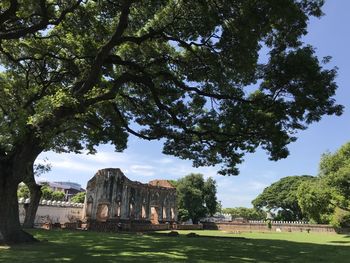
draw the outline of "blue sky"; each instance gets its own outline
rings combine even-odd
[[[339,86],[336,97],[337,102],[345,106],[344,114],[340,117],[324,117],[320,122],[312,124],[307,130],[299,132],[297,141],[289,146],[290,154],[288,158],[275,162],[269,161],[266,153],[260,150],[253,154],[247,155],[243,164],[239,166],[240,170],[240,176],[225,177],[218,175],[216,167],[193,168],[190,161],[186,161],[162,154],[162,145],[158,142],[147,142],[131,137],[126,151],[122,153],[114,153],[113,146],[107,145],[100,146],[96,155],[57,154],[50,152],[43,153],[39,157],[39,161],[46,157],[53,166],[52,171],[39,177],[38,180],[63,181],[79,182],[84,188],[87,182],[98,169],[113,167],[121,168],[125,175],[131,179],[143,182],[158,178],[171,179],[176,179],[193,172],[214,177],[218,185],[218,199],[222,201],[223,207],[251,206],[251,202],[264,188],[280,178],[291,175],[300,175],[304,174],[317,175],[320,156],[326,151],[334,151],[350,140],[350,91],[349,87],[350,79],[350,20],[349,15],[350,1],[340,0],[328,0],[324,7],[325,16],[320,19],[311,19],[309,26],[309,34],[304,38],[305,42],[311,44],[317,48],[318,57],[332,56],[331,66],[339,67],[337,82]]]

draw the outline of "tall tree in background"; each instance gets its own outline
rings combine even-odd
[[[86,194],[86,192],[81,192],[76,194],[71,198],[71,202],[76,203],[84,203]]]
[[[253,152],[259,145],[269,153],[272,161],[288,156],[287,144],[295,140],[295,132],[320,119],[323,115],[340,115],[343,109],[332,98],[337,87],[334,81],[336,69],[325,69],[314,53],[314,49],[299,40],[307,33],[306,27],[310,16],[320,17],[323,1],[308,0],[256,1],[222,0],[196,1],[169,0],[157,1],[152,0],[88,1],[3,0],[0,5],[0,119],[0,240],[7,242],[22,242],[34,239],[21,230],[18,217],[16,187],[21,181],[33,179],[33,163],[40,153],[47,150],[62,152],[80,152],[85,148],[91,153],[95,153],[95,146],[101,143],[113,143],[118,151],[125,150],[129,134],[148,140],[165,139],[163,153],[193,160],[194,166],[222,164],[221,174],[238,174],[237,166],[246,152]],[[264,60],[258,60],[262,46],[268,51]]]
[[[189,174],[183,178],[179,179],[176,184],[177,196],[177,204],[178,212],[180,220],[186,221],[191,218],[194,223],[198,223],[199,219],[208,215],[213,215],[216,211],[217,206],[216,189],[216,181],[209,177],[205,182],[202,174]]]
[[[330,204],[331,194],[330,189],[322,181],[317,178],[312,181],[306,181],[301,183],[297,191],[298,203],[303,213],[311,222],[327,224],[331,222],[332,215],[334,212],[334,206]]]
[[[252,201],[252,203],[256,209],[263,209],[275,211],[278,213],[277,216],[279,220],[301,220],[305,218],[305,215],[303,214],[298,202],[298,189],[300,185],[304,182],[310,183],[316,178],[306,175],[301,176],[291,176],[285,177],[267,187],[257,198]]]
[[[303,211],[310,214],[310,217],[317,222],[322,223],[331,223],[336,226],[350,225],[350,143],[346,143],[338,150],[334,153],[324,153],[320,162],[320,172],[314,185],[302,185],[299,191],[298,199]]]
[[[203,193],[205,206],[207,210],[207,214],[211,216],[215,214],[217,211],[218,206],[217,195],[216,197],[217,191],[217,187],[216,182],[213,178],[209,177],[204,183]]]
[[[338,207],[343,210],[350,212],[350,143],[346,143],[338,150],[334,153],[325,153],[322,157],[320,163],[320,171],[319,176],[321,180],[324,184],[328,186],[331,193],[332,197],[330,201],[334,206]]]

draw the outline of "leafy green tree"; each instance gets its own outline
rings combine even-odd
[[[266,218],[266,212],[265,212],[262,210],[258,210],[254,208],[238,207],[234,208],[225,208],[223,209],[223,213],[227,214],[231,214],[232,218],[243,218],[249,220],[265,220]]]
[[[321,158],[319,175],[314,183],[310,185],[301,185],[299,191],[298,197],[299,203],[303,211],[309,215],[314,221],[321,223],[330,223],[336,226],[342,226],[350,224],[348,213],[350,213],[350,143],[346,143],[338,150],[334,153],[325,153]]]
[[[219,201],[218,200],[216,208],[216,212],[221,213],[223,213],[223,210],[222,203],[223,202]]]
[[[179,217],[180,220],[185,221],[191,218],[194,223],[198,222],[200,218],[204,217],[207,215],[211,215],[215,213],[217,205],[216,190],[216,181],[209,177],[205,182],[202,174],[191,174],[182,178],[177,181],[177,202]]]
[[[207,210],[207,214],[211,215],[210,216],[214,215],[217,211],[218,206],[217,195],[216,197],[217,191],[217,187],[216,182],[213,178],[209,177],[204,183],[203,193],[204,197],[204,202]]]
[[[53,191],[52,194],[52,199],[50,200],[60,201],[64,201],[65,199],[65,193],[61,191]]]
[[[306,175],[301,176],[291,176],[285,177],[265,188],[263,192],[255,199],[252,202],[255,208],[260,209],[264,209],[268,210],[277,211],[277,220],[301,220],[305,218],[305,215],[303,214],[298,202],[298,197],[297,192],[299,187],[301,183],[306,182],[312,182],[314,179],[314,177]]]
[[[65,197],[65,193],[61,191],[56,191],[52,190],[48,184],[44,184],[41,186],[42,198],[43,199],[47,200],[60,201],[64,201]]]
[[[346,143],[338,150],[334,153],[325,153],[322,157],[320,163],[320,175],[319,173],[320,180],[324,182],[324,185],[328,186],[329,190],[331,193],[332,197],[330,200],[333,205],[343,210],[350,212],[350,143]]]
[[[5,242],[19,242],[33,240],[31,236],[21,231],[17,209],[13,208],[17,198],[17,185],[22,181],[33,178],[33,162],[42,151],[52,150],[59,152],[80,152],[85,148],[91,153],[95,153],[95,146],[101,143],[113,143],[118,151],[126,149],[128,134],[149,140],[164,139],[164,153],[192,160],[195,166],[222,164],[221,174],[238,174],[237,166],[246,152],[253,152],[258,147],[265,149],[273,161],[288,156],[287,144],[296,140],[294,133],[325,115],[340,115],[343,109],[333,99],[337,86],[334,81],[336,69],[325,69],[314,53],[314,49],[302,43],[301,38],[307,32],[306,27],[310,16],[322,16],[321,8],[324,1],[305,0],[263,1],[217,0],[201,1],[166,0],[162,1],[93,1],[3,0],[0,5],[0,110],[0,222],[0,235]],[[259,60],[259,52],[264,45],[268,50],[267,59]]]
[[[330,222],[331,224],[332,225],[336,227],[350,227],[350,212],[339,208],[340,207],[336,207],[333,214]]]
[[[189,212],[187,209],[179,208],[178,211],[178,219],[183,222],[188,221],[190,218],[191,220]]]
[[[86,192],[80,192],[76,194],[71,198],[71,202],[78,203],[84,203],[86,194]]]
[[[43,184],[45,185],[42,185],[41,190],[42,194],[41,198],[47,200],[52,200],[53,192],[54,192],[47,184]]]
[[[31,197],[30,196],[29,188],[23,183],[19,184],[18,187],[17,194],[18,198],[22,198],[26,199]]]
[[[334,211],[334,207],[330,204],[329,200],[331,199],[331,193],[328,187],[321,182],[317,177],[315,180],[302,182],[298,188],[297,195],[298,203],[303,213],[307,218],[311,220],[311,222],[328,224]]]

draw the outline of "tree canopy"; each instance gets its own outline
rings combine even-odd
[[[71,198],[71,202],[78,203],[84,203],[86,194],[86,192],[81,192],[76,194]]]
[[[41,198],[46,200],[63,201],[65,200],[65,193],[61,191],[56,191],[52,190],[50,186],[47,184],[43,184],[41,188],[42,195]]]
[[[235,207],[233,208],[224,208],[222,211],[223,213],[231,215],[233,219],[238,218],[243,218],[247,220],[265,220],[267,216],[265,211],[264,211],[260,209],[241,207]]]
[[[128,134],[149,140],[164,140],[163,153],[193,160],[194,166],[222,164],[221,174],[238,174],[237,166],[246,152],[254,152],[257,147],[265,149],[273,161],[288,156],[287,144],[296,140],[295,131],[304,129],[311,123],[319,120],[324,115],[340,115],[343,109],[333,99],[337,86],[334,81],[336,70],[323,67],[328,58],[321,61],[315,56],[314,48],[300,40],[307,32],[307,22],[311,16],[321,17],[323,1],[308,0],[258,1],[223,0],[195,1],[170,0],[120,1],[3,0],[0,4],[0,139],[0,198],[5,204],[0,204],[0,232],[5,240],[16,242],[23,239],[23,234],[19,229],[18,212],[9,210],[9,204],[15,205],[17,185],[29,174],[29,170],[40,153],[47,150],[62,152],[80,152],[84,149],[91,153],[95,153],[95,147],[102,143],[113,143],[117,151],[126,149]],[[260,56],[263,47],[267,52],[262,60]]]
[[[23,198],[25,199],[30,198],[30,193],[28,187],[23,183],[19,184],[18,187],[17,194],[18,198]]]
[[[350,212],[350,143],[346,143],[338,150],[334,153],[325,153],[322,157],[320,163],[320,172],[319,176],[321,180],[328,186],[332,194],[332,198],[331,202],[336,206],[346,211]]]
[[[330,223],[337,226],[346,225],[350,225],[350,143],[345,143],[340,149],[333,153],[328,152],[322,155],[320,163],[319,175],[313,185],[302,185],[298,196],[300,205],[305,212],[310,214],[310,217],[317,222]]]
[[[177,205],[179,217],[180,220],[185,221],[191,218],[193,222],[197,223],[199,219],[208,215],[213,215],[216,211],[217,207],[216,186],[216,182],[210,177],[205,181],[202,174],[189,174],[183,178],[179,179],[176,184],[177,194]]]
[[[255,208],[260,209],[272,210],[277,212],[277,219],[284,220],[301,220],[305,218],[305,216],[302,211],[298,202],[298,189],[300,185],[304,182],[306,184],[313,183],[314,177],[307,175],[301,176],[289,176],[285,177],[265,188],[263,192],[255,199],[252,202]]]
[[[328,187],[322,182],[317,178],[311,182],[307,181],[300,184],[299,189],[298,187],[297,193],[298,203],[303,213],[311,222],[328,224],[330,222],[332,215],[334,211],[334,207],[330,204],[329,200],[331,199],[331,194]]]
[[[304,129],[308,123],[319,120],[323,114],[340,114],[342,108],[331,98],[337,86],[334,82],[335,70],[323,69],[311,46],[302,45],[300,38],[306,31],[306,23],[310,15],[320,16],[321,1],[271,1],[247,2],[222,0],[196,3],[184,1],[123,1],[116,3],[108,1],[88,1],[79,5],[79,1],[68,1],[67,9],[75,8],[75,12],[61,11],[66,15],[56,22],[50,20],[44,30],[34,32],[23,37],[10,39],[3,37],[1,44],[1,64],[6,70],[0,75],[2,106],[0,113],[2,118],[0,147],[2,154],[8,155],[29,135],[38,141],[37,150],[81,151],[84,147],[93,152],[94,146],[100,143],[112,142],[120,152],[125,148],[128,133],[147,139],[165,138],[164,152],[194,161],[195,166],[224,163],[223,174],[237,174],[236,164],[240,162],[244,152],[252,152],[258,145],[266,149],[274,160],[288,156],[286,145],[295,139],[293,130]],[[47,12],[55,10],[55,5],[40,1],[48,9],[38,10],[38,21]],[[263,45],[269,50],[267,63],[259,62],[259,51]],[[260,83],[252,93],[244,87]],[[27,1],[35,8],[40,7],[32,1]],[[11,25],[11,18],[4,25]],[[5,26],[5,32],[12,30]],[[61,15],[49,14],[56,17]]]

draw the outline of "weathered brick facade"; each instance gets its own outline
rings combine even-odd
[[[131,224],[137,225],[138,223],[143,225],[152,224],[157,224],[170,223],[177,221],[176,198],[176,189],[165,180],[154,180],[147,184],[129,180],[119,169],[113,168],[99,170],[92,179],[88,181],[87,188],[85,217],[87,221],[91,222],[91,226],[97,226],[104,222],[112,228],[116,228],[119,221],[119,225],[128,226]]]

